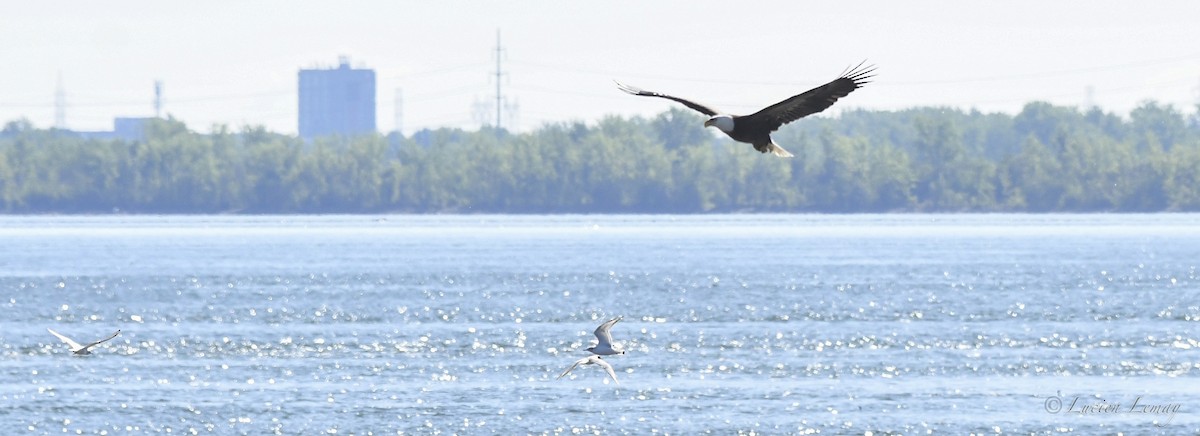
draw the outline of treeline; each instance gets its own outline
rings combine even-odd
[[[926,107],[901,111],[848,111],[839,116],[805,119],[776,132],[776,141],[797,155],[790,160],[764,155],[703,128],[703,118],[680,108],[650,119],[611,117],[592,123],[556,123],[522,135],[487,129],[476,131],[445,129],[419,132],[410,137],[376,136],[325,139],[308,142],[255,127],[234,131],[220,126],[203,135],[172,119],[152,121],[142,141],[86,140],[67,132],[34,128],[24,121],[8,122],[0,134],[0,212],[17,213],[370,213],[374,212],[455,213],[613,213],[970,211],[1088,212],[1109,211],[1200,211],[1200,122],[1172,107],[1147,102],[1125,118],[1101,111],[1032,103],[1015,116]]]

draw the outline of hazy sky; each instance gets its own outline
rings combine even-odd
[[[301,68],[336,65],[339,55],[377,71],[377,123],[381,131],[394,130],[397,89],[402,89],[402,126],[406,134],[425,127],[478,127],[474,108],[483,104],[490,123],[495,90],[496,32],[501,30],[504,95],[517,104],[517,130],[529,130],[548,122],[597,120],[606,115],[655,115],[671,106],[667,101],[627,96],[616,90],[613,80],[694,99],[734,113],[747,113],[837,77],[846,67],[865,59],[879,67],[877,80],[838,103],[834,108],[896,109],[932,105],[1015,112],[1032,99],[1067,105],[1084,105],[1090,88],[1094,104],[1123,114],[1149,98],[1192,113],[1200,97],[1200,2],[1192,0],[1135,1],[759,1],[361,1],[343,2],[212,0],[189,2],[139,1],[7,1],[0,10],[0,123],[24,117],[40,128],[54,125],[57,80],[60,74],[67,102],[66,125],[75,130],[111,130],[113,116],[152,116],[153,82],[163,80],[166,112],[205,133],[215,124],[260,125],[285,134],[297,132],[297,71]]]

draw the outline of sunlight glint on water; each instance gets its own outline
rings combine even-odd
[[[5,311],[0,357],[0,428],[5,434],[228,433],[628,433],[847,433],[1092,432],[1189,433],[1200,432],[1197,349],[1200,314],[1200,215],[900,215],[896,216],[718,215],[714,216],[466,216],[0,217],[0,305]],[[618,387],[597,367],[581,367],[560,381],[554,379],[592,344],[591,332],[603,319],[625,316],[612,332],[629,354],[605,358],[617,370]],[[124,331],[89,357],[71,357],[46,327],[81,340]]]

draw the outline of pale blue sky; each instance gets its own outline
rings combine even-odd
[[[606,115],[653,115],[671,106],[667,101],[630,97],[615,90],[612,80],[695,99],[735,113],[747,113],[824,82],[863,59],[880,66],[878,79],[833,107],[887,109],[935,105],[1013,112],[1032,99],[1067,105],[1084,105],[1089,85],[1096,105],[1124,114],[1145,99],[1154,99],[1192,113],[1200,94],[1200,2],[1181,0],[1150,2],[1112,1],[899,1],[813,2],[782,0],[752,2],[679,0],[578,2],[550,1],[360,1],[348,2],[223,0],[195,2],[144,1],[6,2],[0,9],[0,121],[26,117],[39,127],[53,126],[57,75],[61,74],[67,100],[66,125],[77,130],[110,130],[113,116],[151,116],[154,80],[164,81],[165,111],[203,133],[214,124],[261,125],[283,133],[296,133],[296,85],[298,68],[335,65],[340,54],[377,71],[378,126],[382,132],[393,130],[396,88],[403,89],[403,129],[408,133],[427,127],[478,127],[472,108],[477,101],[490,105],[494,95],[495,42],[497,28],[503,37],[504,92],[519,104],[517,130],[528,130],[548,122],[597,120]]]

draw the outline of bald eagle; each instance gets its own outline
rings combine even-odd
[[[664,98],[681,103],[710,117],[705,123],[705,127],[714,126],[736,141],[748,143],[761,153],[770,152],[779,157],[792,157],[793,155],[772,141],[770,134],[785,124],[824,110],[834,104],[837,100],[864,85],[873,77],[874,66],[863,66],[864,62],[852,68],[848,68],[839,78],[825,84],[789,98],[751,114],[742,116],[724,114],[710,107],[681,98],[637,88],[616,82],[621,91],[634,95]]]

